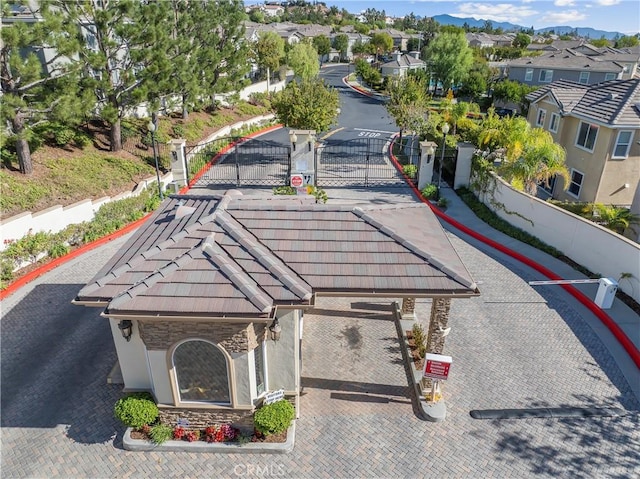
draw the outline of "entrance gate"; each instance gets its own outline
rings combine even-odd
[[[197,185],[202,186],[207,184],[226,185],[234,187],[249,186],[279,186],[288,184],[291,171],[291,153],[288,146],[284,146],[276,142],[256,139],[245,139],[237,137],[225,137],[203,144],[194,146],[187,150],[187,159],[189,165],[190,177],[197,176]]]
[[[318,148],[316,157],[317,169],[317,187],[338,186],[369,187],[374,186],[399,187],[406,186],[406,182],[403,173],[399,171],[391,157],[391,151],[401,166],[412,164],[417,167],[419,161],[420,149],[409,141],[403,146],[393,143],[386,139],[362,137],[344,141],[335,141],[327,140],[325,144]]]

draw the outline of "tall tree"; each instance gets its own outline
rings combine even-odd
[[[333,40],[333,48],[339,51],[341,60],[347,58],[348,52],[349,40],[347,34],[342,33],[335,36]]]
[[[331,49],[331,40],[325,35],[321,34],[313,38],[312,42],[313,46],[317,52],[318,55],[320,56],[321,62],[324,57],[330,53]]]
[[[255,45],[254,50],[255,58],[259,68],[266,71],[267,81],[267,89],[269,92],[269,84],[272,71],[276,70],[280,65],[281,60],[285,57],[285,42],[276,32],[270,31],[265,32],[261,32],[258,40]]]
[[[78,104],[79,95],[76,88],[78,84],[76,64],[71,60],[79,46],[76,40],[72,26],[62,15],[53,13],[47,8],[31,12],[35,20],[32,24],[20,22],[2,26],[0,46],[0,82],[1,87],[0,116],[4,125],[9,125],[9,130],[15,142],[15,147],[20,170],[24,174],[31,174],[33,170],[29,140],[33,133],[33,129],[45,121],[59,119],[72,120],[75,114],[81,114],[82,109]]]
[[[376,54],[376,60],[378,60],[379,55],[388,53],[392,51],[394,46],[393,39],[388,33],[384,32],[380,32],[378,33],[374,33],[371,37],[369,43],[372,49],[372,53]]]
[[[66,16],[71,23],[79,26],[78,37],[83,43],[78,55],[87,76],[93,79],[92,87],[99,107],[98,116],[109,125],[110,151],[122,150],[121,121],[131,109],[150,97],[152,92],[164,79],[159,77],[167,70],[158,68],[157,62],[169,49],[169,30],[166,26],[170,23],[169,2],[141,2],[134,0],[51,0],[52,5]]]
[[[441,33],[429,44],[427,57],[432,73],[435,77],[436,81],[440,82],[445,90],[449,88],[453,85],[461,82],[467,75],[473,63],[473,56],[472,51],[468,45],[463,31],[458,33]]]
[[[389,99],[386,104],[387,111],[394,119],[400,130],[399,142],[402,143],[403,133],[419,122],[424,119],[428,111],[428,98],[426,86],[421,78],[415,77],[411,75],[407,75],[402,77],[396,77],[391,80],[388,87],[388,91]]]
[[[318,54],[314,47],[310,43],[304,42],[299,42],[292,46],[287,55],[287,63],[291,68],[296,76],[304,80],[308,80],[317,76],[319,72]]]
[[[278,121],[291,128],[310,129],[319,132],[327,131],[338,116],[339,99],[338,92],[334,89],[326,85],[322,79],[316,78],[299,82],[293,81],[288,84],[285,89],[276,94],[272,103],[275,110]]]

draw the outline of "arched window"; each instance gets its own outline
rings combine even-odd
[[[173,365],[176,377],[180,401],[188,401],[230,403],[229,377],[226,356],[218,347],[209,342],[201,340],[189,340],[176,347],[173,353]]]

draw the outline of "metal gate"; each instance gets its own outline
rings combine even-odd
[[[405,176],[402,170],[404,165],[414,164],[416,172],[419,159],[419,149],[412,145],[410,138],[406,138],[402,145],[394,145],[388,139],[360,137],[355,139],[343,141],[335,141],[327,140],[317,151],[317,186],[321,187],[334,186],[343,186],[366,187],[376,186],[397,187],[406,186]],[[415,170],[412,168],[405,168],[405,171]],[[415,175],[410,179],[415,182]]]
[[[196,145],[187,149],[187,159],[189,167],[189,177],[196,180],[196,186],[204,186],[208,184],[227,185],[232,187],[251,186],[279,186],[288,184],[291,171],[291,154],[288,146],[284,146],[276,142],[256,139],[235,137],[224,137],[204,144]]]

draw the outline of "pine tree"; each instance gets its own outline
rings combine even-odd
[[[23,22],[16,22],[9,26],[3,26],[1,30],[0,63],[0,74],[2,97],[0,104],[0,117],[4,124],[10,125],[11,140],[15,142],[15,148],[20,170],[24,174],[31,174],[33,170],[29,141],[34,134],[34,128],[50,120],[73,121],[81,115],[80,96],[76,90],[77,79],[73,78],[75,65],[71,58],[78,47],[73,34],[63,16],[52,12],[46,8],[30,11],[35,21],[31,23]]]

